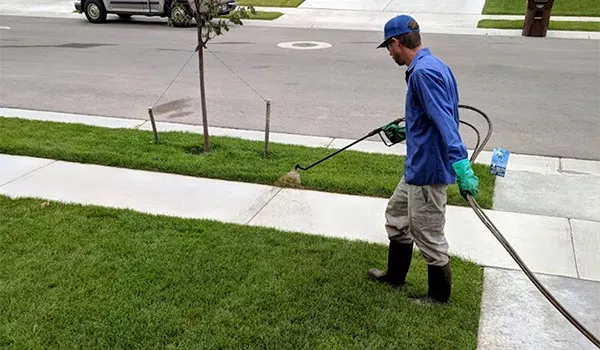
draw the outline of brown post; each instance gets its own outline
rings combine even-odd
[[[269,150],[268,149],[269,138],[270,128],[270,120],[271,104],[271,100],[267,98],[266,103],[266,111],[265,132],[265,143],[264,158],[268,157]]]
[[[149,107],[148,110],[149,115],[153,131],[154,137],[154,142],[155,144],[159,142],[159,139],[155,121],[152,107]]]

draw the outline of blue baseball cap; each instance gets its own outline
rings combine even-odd
[[[376,48],[386,47],[390,39],[396,36],[404,34],[411,32],[420,32],[419,28],[413,29],[409,27],[409,21],[415,21],[411,16],[405,15],[399,15],[389,20],[385,25],[384,30],[384,41]]]

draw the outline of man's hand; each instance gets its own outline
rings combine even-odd
[[[452,164],[452,166],[457,176],[457,180],[460,192],[464,199],[467,200],[467,194],[470,193],[473,197],[477,197],[478,191],[479,181],[477,177],[474,173],[469,160],[467,159],[463,159]]]
[[[405,140],[406,138],[406,134],[405,127],[401,127],[398,125],[394,123],[390,123],[382,127],[382,129],[386,135],[389,140],[394,144],[399,143]]]

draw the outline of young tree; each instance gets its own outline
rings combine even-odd
[[[239,7],[229,13],[226,19],[219,18],[221,9],[223,4],[220,0],[174,0],[173,5],[177,7],[181,14],[186,19],[174,19],[178,24],[187,23],[191,19],[189,11],[193,13],[197,28],[197,37],[198,43],[196,50],[198,53],[199,73],[200,91],[202,111],[204,145],[203,149],[204,153],[208,153],[210,148],[205,94],[204,71],[204,51],[208,42],[217,36],[222,35],[229,30],[230,24],[243,25],[242,19],[249,18],[249,14],[256,14],[255,10],[252,6],[246,7]]]

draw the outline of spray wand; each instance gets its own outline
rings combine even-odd
[[[387,143],[381,134],[382,133],[384,126],[377,128],[361,138],[355,141],[333,153],[322,159],[306,167],[301,166],[299,163],[294,166],[294,170],[299,169],[303,170],[307,170],[334,156],[362,141],[377,134],[379,134],[385,144],[389,147],[395,143]],[[399,118],[386,125],[394,124],[398,124],[404,120],[404,118]]]
[[[275,185],[282,187],[295,188],[301,187],[301,179],[297,170],[307,170],[329,159],[362,141],[379,133],[379,135],[386,146],[390,147],[396,143],[392,142],[388,143],[381,134],[385,126],[381,126],[373,130],[366,135],[344,147],[306,167],[296,163],[292,170],[278,179]],[[396,125],[405,120],[403,118],[399,118],[385,125],[397,124]]]

